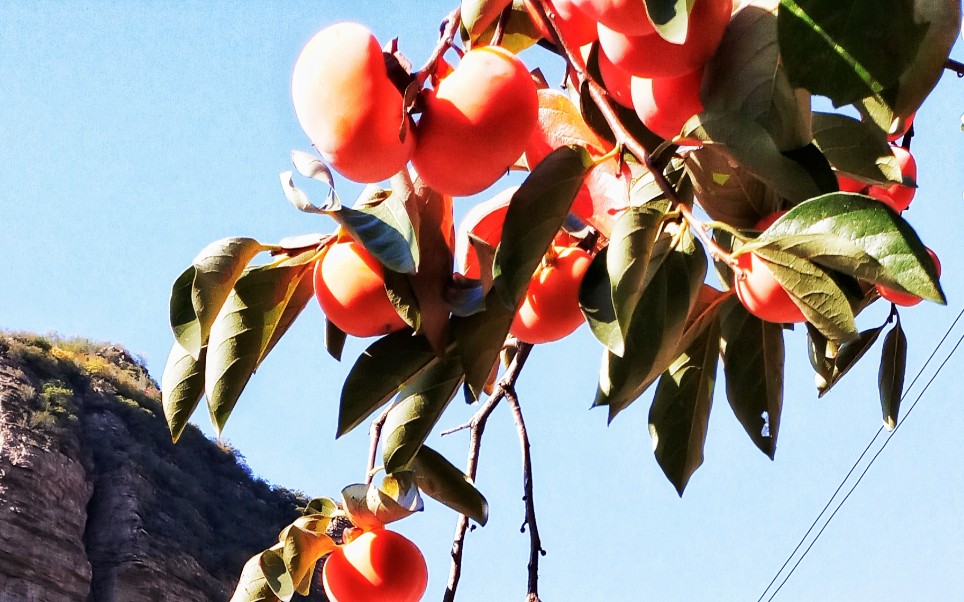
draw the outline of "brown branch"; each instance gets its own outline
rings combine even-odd
[[[470,430],[470,438],[466,473],[472,480],[476,478],[482,435],[488,418],[509,390],[513,390],[521,370],[531,350],[532,345],[519,342],[517,346],[515,355],[502,377],[497,383],[495,391],[465,426],[447,432],[455,432],[466,428]],[[451,554],[452,558],[448,583],[442,602],[454,602],[458,584],[460,580],[465,537],[469,527],[469,518],[461,514],[457,522]]]
[[[952,59],[948,59],[945,64],[945,68],[952,71],[956,73],[959,78],[964,78],[964,63],[959,62]]]
[[[447,50],[452,47],[461,22],[461,10],[458,6],[440,23],[440,37],[435,47],[429,57],[417,73],[417,80],[419,87],[423,86],[426,80],[431,74],[435,72],[435,68],[438,61]]]
[[[542,547],[536,520],[532,478],[532,467],[529,441],[526,427],[518,399],[513,388],[505,391],[505,396],[510,406],[517,429],[521,449],[523,464],[523,480],[526,515],[522,529],[523,533],[528,526],[530,538],[530,550],[528,568],[528,592],[527,602],[539,602],[538,591],[538,577],[539,557],[546,554]]]
[[[377,459],[377,452],[380,439],[381,433],[390,411],[395,407],[396,403],[394,402],[387,407],[382,412],[370,425],[370,444],[365,483],[367,485],[372,483],[375,471],[375,463]]]

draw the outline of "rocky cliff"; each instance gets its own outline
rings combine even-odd
[[[255,479],[232,448],[207,440],[198,430],[189,426],[176,446],[171,444],[163,418],[157,386],[140,363],[120,347],[18,334],[0,334],[0,602],[141,602],[229,600],[245,559],[275,542],[280,529],[297,517],[303,497]]]

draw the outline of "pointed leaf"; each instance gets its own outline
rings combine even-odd
[[[882,412],[884,424],[888,430],[893,431],[897,424],[905,374],[907,353],[907,340],[902,328],[898,317],[893,328],[886,335],[883,346],[878,380]]]
[[[413,512],[421,511],[423,506],[416,483],[415,474],[409,471],[401,471],[393,475],[386,476],[380,486],[359,484],[351,485],[342,490],[343,507],[354,525],[364,530],[380,528],[386,524],[410,516]]]
[[[719,324],[714,320],[705,332],[694,340],[691,346],[675,360],[659,380],[649,414],[649,430],[656,458],[662,470],[681,496],[689,479],[703,461],[703,449],[705,442],[719,356],[720,335]]]
[[[243,568],[237,587],[229,602],[278,602],[279,598],[273,592],[261,567],[262,552],[247,561]]]
[[[339,510],[337,503],[333,499],[325,497],[319,497],[311,500],[306,506],[303,512],[304,515],[315,515],[331,517]]]
[[[257,240],[246,238],[226,238],[210,244],[197,255],[188,269],[178,278],[173,286],[170,307],[171,323],[177,342],[196,359],[201,349],[206,343],[213,322],[236,281],[245,267],[256,254],[265,249]]]
[[[478,400],[484,391],[484,387],[503,347],[516,311],[506,307],[499,297],[498,292],[493,289],[484,298],[484,310],[465,317],[454,318],[452,327],[456,344],[456,352],[460,359],[464,371],[466,387],[473,399]]]
[[[264,354],[292,296],[298,288],[302,278],[311,275],[311,263],[289,266],[263,266],[249,269],[236,283],[211,329],[205,369],[205,390],[213,424],[219,433],[222,429],[240,395]]]
[[[593,163],[589,153],[582,147],[563,146],[554,150],[531,172],[510,201],[493,267],[494,285],[505,305],[514,309],[519,304],[531,278],[556,234],[564,222],[575,197]]]
[[[403,387],[409,383],[438,359],[425,337],[413,335],[410,331],[402,330],[385,336],[372,343],[358,358],[346,378],[342,389],[336,437],[340,437],[353,429],[386,403]]]
[[[855,340],[845,344],[840,347],[833,359],[833,368],[830,377],[824,387],[820,388],[818,397],[823,397],[866,353],[876,341],[883,329],[883,325],[860,332]]]
[[[326,318],[325,323],[325,336],[324,341],[325,347],[329,354],[336,360],[340,361],[344,347],[347,341],[347,334],[336,326]]]
[[[808,235],[819,234],[828,237],[825,245],[847,248],[847,241],[878,262],[882,269],[863,266],[861,257],[854,257],[854,261],[847,261],[846,253],[840,254],[833,260],[823,257],[812,259],[830,268],[869,281],[898,287],[920,297],[942,303],[946,302],[938,281],[936,269],[925,247],[914,230],[902,217],[885,205],[869,197],[848,193],[832,193],[815,198],[794,208],[771,225],[749,249],[792,235]]]
[[[297,584],[296,591],[303,596],[308,594],[308,588],[317,563],[323,556],[335,549],[335,542],[324,532],[331,520],[327,518],[317,518],[301,517],[284,530],[280,539],[283,547],[280,553],[286,570],[293,584]]]
[[[282,601],[287,602],[291,600],[296,590],[296,584],[287,570],[281,554],[281,543],[261,553],[260,560],[260,567],[272,592]]]
[[[810,323],[806,323],[808,334],[808,357],[815,372],[816,387],[819,395],[823,394],[833,377],[835,345],[828,340],[825,336]]]
[[[383,430],[383,453],[386,472],[394,473],[406,468],[421,446],[456,393],[464,378],[464,372],[458,355],[453,353],[428,367],[399,393],[399,401],[388,414]]]
[[[580,306],[586,318],[591,331],[598,341],[606,347],[608,351],[620,357],[624,352],[624,339],[617,322],[612,297],[612,283],[608,271],[608,247],[604,247],[595,255],[580,284],[579,299]]]
[[[202,348],[197,361],[189,353],[175,341],[170,354],[162,378],[162,404],[166,420],[174,443],[178,441],[191,416],[197,407],[204,392],[204,378],[206,347]]]
[[[727,149],[719,145],[707,145],[689,153],[685,160],[686,169],[691,178],[699,204],[711,218],[737,227],[751,228],[764,216],[771,214],[780,207],[782,200],[778,194],[736,161]]]
[[[262,353],[258,363],[260,364],[274,348],[308,304],[314,297],[314,287],[313,276],[314,264],[305,267],[306,272],[300,279],[289,299],[268,343]]]
[[[473,481],[440,454],[427,446],[423,445],[412,461],[412,468],[415,472],[418,486],[422,492],[443,504],[472,519],[482,526],[486,524],[488,516],[488,505],[486,500],[476,487]]]
[[[706,110],[713,112],[722,111],[738,112],[748,116],[765,128],[775,141],[777,148],[784,151],[801,147],[811,142],[810,121],[810,95],[791,85],[780,57],[780,51],[777,39],[777,8],[780,0],[753,0],[741,4],[730,20],[722,41],[706,67],[703,100]]]
[[[882,184],[903,182],[900,168],[882,132],[876,127],[844,115],[818,112],[813,115],[814,137],[816,144],[835,168],[850,175],[859,177],[863,181]]]
[[[721,347],[728,402],[735,415],[755,445],[772,460],[775,453],[782,409],[784,381],[784,367],[785,353],[782,326],[763,321],[749,313],[742,304],[731,299],[721,316]]]
[[[415,272],[419,261],[418,249],[414,241],[415,237],[414,228],[400,200],[395,195],[391,195],[382,203],[357,209],[343,207],[329,214],[372,254],[381,263],[387,268],[397,272],[410,274]]]

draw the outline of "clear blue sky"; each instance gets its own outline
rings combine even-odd
[[[0,252],[6,263],[0,293],[0,329],[46,331],[119,342],[143,356],[158,380],[172,340],[166,319],[170,283],[205,244],[224,236],[243,235],[271,242],[292,234],[330,231],[331,222],[295,212],[283,198],[276,174],[288,168],[289,151],[310,145],[295,120],[288,93],[290,71],[301,45],[325,24],[348,19],[366,22],[382,40],[399,35],[402,49],[416,64],[424,60],[434,41],[438,23],[455,3],[432,0],[387,2],[330,0],[306,3],[146,2],[7,2],[0,4]],[[705,462],[680,500],[652,457],[647,427],[648,398],[639,401],[607,428],[605,411],[589,411],[601,350],[584,327],[563,342],[537,348],[520,382],[520,395],[531,431],[539,525],[548,554],[542,561],[541,592],[544,600],[755,600],[880,424],[874,360],[866,361],[826,398],[816,399],[802,331],[789,334],[787,391],[776,462],[769,461],[751,445],[719,391],[711,417]],[[955,357],[777,599],[891,600],[964,598],[964,472],[963,422],[958,381],[963,359]],[[228,425],[224,436],[244,454],[255,473],[274,483],[329,496],[364,476],[366,429],[334,441],[339,385],[364,342],[351,343],[341,365],[327,356],[322,345],[323,317],[313,304],[253,379]],[[960,244],[964,182],[964,82],[947,74],[919,114],[914,145],[921,189],[907,216],[943,262],[949,307],[926,305],[904,312],[913,374],[964,303],[964,256]],[[508,411],[500,407],[486,430],[478,484],[490,501],[491,521],[469,535],[460,600],[519,600],[524,592],[528,539],[518,531],[524,514],[518,446]],[[429,601],[440,597],[446,579],[454,513],[429,500],[424,513],[397,525],[426,552],[430,569]],[[461,466],[467,439],[463,433],[430,442]],[[463,423],[474,411],[457,400],[441,421],[444,428]],[[539,48],[522,55],[531,66],[556,64]],[[339,179],[339,193],[351,200],[359,187]],[[868,328],[881,318],[872,313],[859,322]],[[195,417],[208,430],[204,411]]]

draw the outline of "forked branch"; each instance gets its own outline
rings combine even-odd
[[[538,593],[538,579],[539,557],[546,554],[542,547],[536,520],[533,490],[532,467],[530,447],[526,426],[518,399],[513,388],[505,391],[505,396],[510,406],[517,429],[521,449],[523,464],[523,477],[524,497],[526,513],[522,531],[528,529],[530,540],[530,550],[528,568],[528,592],[527,602],[539,602]]]

